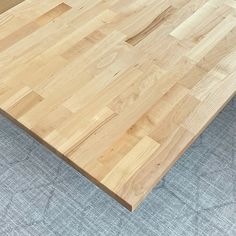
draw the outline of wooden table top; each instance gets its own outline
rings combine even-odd
[[[40,0],[17,0],[19,4],[0,15],[0,100],[1,112],[23,127],[41,142],[59,155],[130,210],[134,210],[168,170],[231,98],[236,92],[236,0],[108,0]]]

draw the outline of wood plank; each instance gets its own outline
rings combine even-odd
[[[131,211],[135,210],[153,188],[174,164],[187,148],[199,135],[235,94],[236,90],[236,26],[235,1],[209,0],[113,0],[109,1],[97,0],[65,0],[37,1],[9,0],[0,2],[0,112],[7,116],[74,167]]]

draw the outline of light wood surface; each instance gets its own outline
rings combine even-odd
[[[59,155],[130,210],[134,210],[162,177],[232,97],[236,90],[236,0],[230,0],[111,0],[107,1],[99,0],[26,0],[0,15],[0,104],[1,112],[10,118]]]

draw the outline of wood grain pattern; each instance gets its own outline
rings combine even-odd
[[[189,146],[193,142],[234,95],[236,90],[236,0],[230,0],[141,0],[113,0],[109,1],[97,0],[53,0],[47,1],[23,0],[0,3],[0,93],[0,111],[6,115],[73,166],[130,210],[135,210],[145,197]]]

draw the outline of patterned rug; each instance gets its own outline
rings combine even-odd
[[[133,214],[128,211],[76,171],[4,117],[0,116],[0,236],[12,235],[23,236],[30,235],[55,236],[112,235],[131,236],[176,236],[180,235],[207,236],[236,235],[236,98],[234,98],[182,157],[163,179],[159,185],[155,187],[140,207]]]

